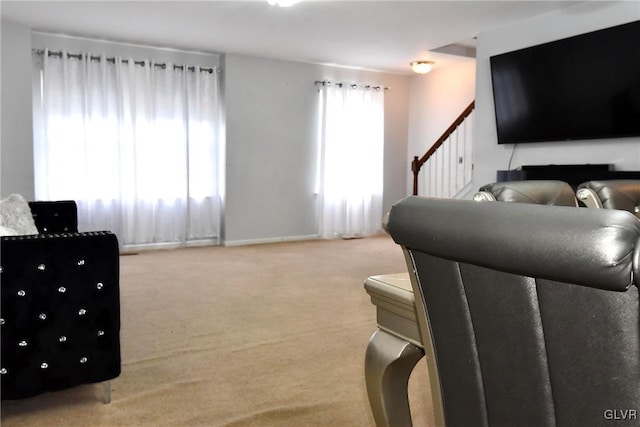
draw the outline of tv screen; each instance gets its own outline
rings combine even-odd
[[[640,20],[630,23],[523,49],[490,57],[491,72],[498,140],[499,144],[629,137],[640,135]]]

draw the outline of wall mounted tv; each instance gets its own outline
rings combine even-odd
[[[640,135],[640,20],[629,23],[552,42],[490,57],[491,72],[498,139],[499,144],[631,137]]]

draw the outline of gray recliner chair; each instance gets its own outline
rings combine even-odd
[[[628,212],[512,203],[490,203],[410,197],[393,205],[387,226],[392,238],[404,249],[414,291],[419,328],[427,356],[437,425],[458,426],[582,426],[609,425],[614,418],[617,425],[640,425],[640,312],[638,289],[640,274],[640,222]]]
[[[424,354],[418,330],[415,312],[414,294],[409,285],[408,273],[396,275],[386,275],[369,277],[365,282],[365,289],[371,296],[378,313],[377,329],[370,339],[365,357],[365,374],[370,404],[377,426],[401,426],[410,425],[411,421],[407,391],[408,380],[414,366]],[[484,185],[474,197],[474,201],[494,201],[577,207],[577,203],[573,190],[567,182],[554,180],[530,180],[501,182]],[[386,229],[388,218],[388,214],[383,222]]]
[[[578,205],[575,195],[571,187],[568,183],[562,181],[548,180],[529,180],[527,181],[516,181],[498,182],[485,185],[481,187],[474,197],[474,201],[499,201],[561,206],[572,206],[577,207]]]
[[[602,181],[591,181],[580,184],[576,193],[579,200],[584,203],[587,207],[594,208],[617,209],[625,210],[633,213],[636,217],[640,218],[640,180],[606,180]]]

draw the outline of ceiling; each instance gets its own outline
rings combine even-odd
[[[288,60],[344,66],[409,74],[409,62],[422,59],[436,61],[436,67],[457,61],[459,57],[431,50],[459,42],[467,44],[479,33],[525,18],[554,11],[579,3],[575,1],[346,1],[306,0],[287,8],[272,6],[263,0],[209,1],[17,1],[1,0],[0,5],[2,19],[27,25],[34,30],[115,41],[212,53],[232,53]]]

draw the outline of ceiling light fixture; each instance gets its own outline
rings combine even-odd
[[[432,68],[435,62],[431,61],[415,61],[410,63],[412,71],[413,71],[418,74],[425,74],[429,72]]]
[[[292,6],[302,0],[267,0],[270,5],[275,6],[284,7],[288,7]]]

